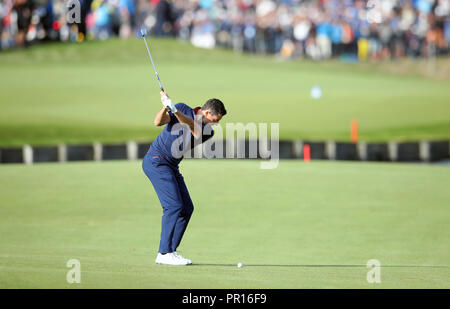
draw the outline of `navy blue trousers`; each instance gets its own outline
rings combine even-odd
[[[163,209],[163,213],[161,225],[161,236],[159,250],[160,253],[168,253],[176,251],[181,241],[188,224],[194,208],[187,188],[185,184],[183,176],[179,172],[178,166],[173,166],[161,155],[157,153],[148,152],[144,158],[142,166],[145,173],[152,183]]]

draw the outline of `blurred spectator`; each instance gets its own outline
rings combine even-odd
[[[81,24],[69,24],[66,19],[67,0],[5,0],[0,2],[0,50],[44,40],[81,41],[85,39],[106,39],[112,36],[128,37],[134,36],[138,28],[143,27],[156,36],[174,36],[203,48],[230,48],[237,52],[277,54],[284,58],[307,57],[313,59],[326,59],[332,57],[350,57],[361,60],[393,59],[405,56],[418,57],[431,57],[448,53],[450,38],[450,0],[242,0],[79,0],[81,7]]]
[[[15,0],[14,3],[13,9],[16,13],[17,27],[16,39],[15,40],[17,46],[23,46],[27,43],[26,38],[27,31],[31,21],[31,15],[33,8],[34,3],[30,0]]]
[[[165,0],[161,0],[157,3],[156,10],[156,17],[155,34],[158,36],[164,36],[171,35],[171,36],[175,35],[174,25],[175,19],[174,9],[169,1]]]

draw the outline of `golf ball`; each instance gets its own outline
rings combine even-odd
[[[244,265],[243,264],[239,262],[237,265],[238,268],[240,268]]]
[[[319,86],[315,85],[317,86],[313,86],[310,91],[310,94],[313,99],[318,99],[321,97],[322,93],[322,89]]]

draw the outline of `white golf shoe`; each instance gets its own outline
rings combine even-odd
[[[179,255],[174,254],[174,252],[170,253],[163,254],[159,253],[158,253],[155,263],[159,264],[172,265],[186,265],[190,264],[189,261],[189,260],[182,258],[179,257]]]
[[[183,256],[175,251],[172,253],[178,258],[184,261],[188,264],[192,264],[192,261],[183,257]]]

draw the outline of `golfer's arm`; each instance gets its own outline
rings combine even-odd
[[[180,123],[185,124],[188,126],[192,134],[195,138],[198,138],[201,134],[201,129],[196,132],[195,131],[195,123],[193,119],[187,116],[180,111],[176,111],[175,115]]]
[[[155,126],[162,126],[170,122],[170,116],[166,110],[166,109],[164,106],[156,115],[154,121]]]

